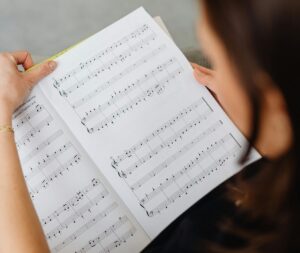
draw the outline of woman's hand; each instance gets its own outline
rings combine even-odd
[[[219,82],[226,76],[220,76],[220,73],[218,73],[214,70],[209,69],[201,66],[194,63],[191,63],[194,69],[194,75],[197,81],[208,88],[219,104],[235,124],[243,134],[247,137],[251,134],[251,104],[247,102],[249,99],[247,94],[242,87],[238,84],[232,84],[235,83],[225,80],[227,87],[226,87]]]
[[[11,131],[6,131],[0,133],[0,231],[0,252],[49,252],[49,250],[45,237],[29,195],[23,175],[15,143],[14,136]],[[35,84],[55,69],[56,65],[53,61],[44,63],[27,72],[20,72],[17,65],[22,65],[26,71],[33,66],[32,58],[28,52],[22,51],[23,52],[3,53],[0,54],[0,125],[11,125],[13,111],[22,104]]]
[[[25,51],[17,51],[19,52],[5,53],[0,53],[0,125],[7,124],[11,124],[11,120],[13,112],[22,104],[36,83],[49,74],[55,69],[56,63],[53,61],[46,62],[42,64],[28,72],[20,72],[18,69],[18,65],[22,65],[25,70],[27,70],[33,66],[33,62],[31,57],[29,53]]]
[[[215,98],[220,103],[219,97],[218,90],[217,82],[215,76],[215,71],[211,69],[204,67],[194,63],[191,63],[191,64],[194,69],[194,76],[197,81],[201,84],[207,87]]]

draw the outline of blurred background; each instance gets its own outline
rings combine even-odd
[[[124,16],[140,6],[144,6],[149,13],[153,16],[161,16],[177,45],[185,52],[198,48],[198,44],[195,29],[198,12],[197,1],[193,0],[50,0],[0,0],[0,51],[10,51],[24,49],[29,50],[38,61],[42,59],[50,56],[99,31],[113,22]]]

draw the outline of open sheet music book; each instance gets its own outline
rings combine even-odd
[[[226,115],[208,91],[194,80],[190,64],[171,40],[142,7],[107,28],[81,43],[58,58],[58,68],[37,86],[23,106],[18,109],[14,116],[15,137],[27,185],[52,252],[139,252],[175,219],[205,195],[221,183],[238,172],[246,165],[260,158],[259,154],[253,149],[247,163],[241,166],[237,161],[247,145],[246,140]]]

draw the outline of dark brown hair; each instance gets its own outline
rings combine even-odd
[[[253,120],[252,133],[249,143],[254,144],[259,132],[259,123],[262,100],[259,83],[254,79],[258,69],[263,71],[271,77],[273,82],[282,93],[286,101],[288,113],[292,122],[293,138],[293,145],[288,153],[277,159],[266,162],[251,179],[246,179],[241,176],[235,178],[228,186],[229,197],[234,200],[242,197],[243,201],[239,213],[255,226],[243,227],[229,218],[219,225],[221,230],[233,232],[247,241],[243,248],[236,249],[237,252],[300,252],[300,247],[297,241],[300,234],[299,207],[300,151],[300,109],[298,89],[299,81],[299,73],[300,17],[300,0],[202,0],[203,5],[210,25],[224,45],[228,55],[237,68],[241,82],[251,98],[253,110]],[[217,252],[233,252],[234,250],[212,244],[209,250]],[[240,189],[238,191],[230,189]]]

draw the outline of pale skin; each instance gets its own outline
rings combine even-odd
[[[21,253],[26,253],[49,252],[48,246],[44,237],[42,229],[30,198],[28,192],[22,172],[18,156],[13,133],[9,132],[0,132],[0,227],[0,252]],[[30,55],[26,52],[16,52],[0,54],[0,125],[12,125],[12,115],[15,109],[20,106],[32,87],[40,80],[48,74],[53,71],[56,65],[54,62],[48,62],[27,73],[20,73],[16,66],[20,64],[26,69],[32,67],[33,63]]]
[[[13,132],[0,132],[0,248],[0,252],[21,253],[50,252],[27,189],[21,168],[14,139]],[[236,77],[236,71],[220,41],[211,28],[204,13],[202,13],[198,29],[200,38],[206,54],[213,64],[214,70],[208,69],[193,63],[195,78],[203,85],[207,86],[215,95],[217,99],[229,116],[246,136],[249,135],[251,120],[251,110],[249,98]],[[56,65],[53,61],[45,63],[29,72],[21,73],[15,67],[20,64],[27,70],[34,65],[28,52],[15,52],[11,53],[0,54],[0,125],[12,125],[12,115],[16,108],[21,105],[32,87],[40,80],[55,69]],[[292,141],[292,132],[289,118],[286,112],[284,99],[280,92],[276,89],[271,80],[266,74],[260,73],[262,85],[264,89],[264,100],[262,112],[262,121],[260,125],[261,132],[255,145],[262,154],[272,159],[281,155],[289,149]]]

